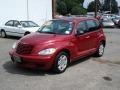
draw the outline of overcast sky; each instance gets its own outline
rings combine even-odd
[[[91,1],[95,1],[93,0],[85,0],[84,5],[85,9]],[[120,6],[120,0],[115,0],[118,2],[118,6]]]
[[[11,19],[22,20],[26,20],[27,18],[27,10],[26,5],[27,5],[26,1],[28,0],[0,0],[0,25],[5,23],[6,21]],[[51,1],[53,0],[29,0],[29,16],[30,20],[32,20],[38,23],[39,25],[43,23],[41,22],[43,22],[48,19],[51,19],[52,15],[52,3]],[[94,0],[85,0],[84,5],[84,7],[88,7],[86,6],[92,1]],[[120,0],[116,0],[118,1],[118,5],[120,6]]]

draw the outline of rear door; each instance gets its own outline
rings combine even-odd
[[[89,46],[88,46],[90,50],[91,51],[95,51],[98,40],[99,34],[99,29],[100,31],[99,26],[99,22],[98,22],[95,20],[88,20],[86,21],[87,23],[87,27],[88,27],[87,31],[88,29],[87,34],[89,37],[89,42],[88,40]]]
[[[14,24],[13,28],[14,36],[19,36],[20,37],[24,34],[22,33],[21,32],[22,28],[21,24],[18,22],[20,21],[14,20]],[[20,25],[21,27],[19,27]]]

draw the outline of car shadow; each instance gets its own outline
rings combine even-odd
[[[75,61],[71,63],[70,63],[69,67],[71,67],[75,65],[79,64],[88,60],[93,57],[95,56],[92,55],[90,56],[88,56]]]
[[[23,75],[28,76],[39,76],[52,75],[56,75],[58,74],[50,70],[48,71],[46,71],[38,69],[29,69],[20,67],[10,61],[8,61],[4,63],[3,66],[3,67],[6,71],[7,72],[13,74]],[[68,68],[73,66],[77,64],[79,64],[90,59],[91,57],[90,55],[89,57],[83,58],[81,59],[71,63]]]
[[[10,61],[8,61],[4,63],[3,66],[3,67],[6,71],[7,72],[12,74],[16,74],[28,76],[45,76],[46,71],[39,70],[33,69],[29,69],[20,67]]]
[[[3,39],[9,39],[18,40],[22,37],[12,36],[6,36],[8,37]],[[2,38],[1,35],[0,38]]]

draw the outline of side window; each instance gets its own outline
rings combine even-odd
[[[17,26],[21,24],[18,22],[18,21],[14,21],[14,27],[19,27]]]
[[[26,22],[21,22],[21,25],[24,27],[28,27],[28,23]]]
[[[102,26],[102,25],[101,21],[96,21],[98,20],[95,21],[96,25],[96,29],[100,29]]]
[[[97,27],[97,25],[94,20],[88,20],[87,23],[89,33],[91,31],[95,31]]]
[[[95,21],[96,25],[96,27],[99,27],[100,26],[100,22],[99,21]]]
[[[80,22],[77,27],[77,32],[78,34],[82,34],[86,32],[87,30],[86,22],[84,21],[82,22]]]
[[[13,26],[13,21],[9,21],[4,25],[9,26]]]

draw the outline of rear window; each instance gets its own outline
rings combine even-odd
[[[92,28],[96,27],[96,23],[92,20],[88,20],[87,23],[88,28]]]
[[[94,31],[99,29],[100,27],[100,22],[96,20],[88,20],[87,23],[88,31]]]

